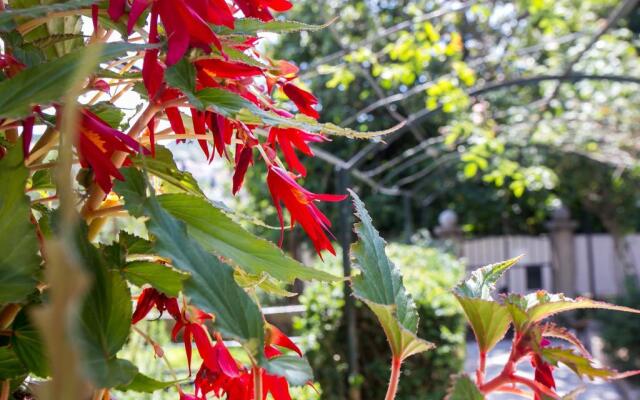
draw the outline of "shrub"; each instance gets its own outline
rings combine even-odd
[[[464,349],[464,317],[450,290],[464,273],[464,266],[452,256],[435,248],[397,244],[389,244],[387,251],[390,258],[402,270],[405,284],[416,302],[420,317],[418,336],[436,344],[437,349],[411,357],[405,363],[398,398],[403,400],[418,399],[442,399],[449,383],[450,376],[460,371],[463,365]],[[347,363],[346,330],[342,319],[343,285],[314,283],[307,286],[300,300],[307,310],[304,317],[295,319],[294,328],[307,342],[307,354],[325,399],[347,399]],[[360,374],[365,377],[361,383],[363,398],[375,398],[385,392],[389,377],[388,367],[389,361],[388,345],[375,317],[369,309],[358,302],[357,309],[360,363]],[[325,261],[321,267],[335,273],[340,273],[341,265],[339,256]]]

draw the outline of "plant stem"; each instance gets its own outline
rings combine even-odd
[[[21,305],[12,303],[6,305],[0,312],[0,330],[3,330],[9,328],[13,322],[15,318],[21,309]]]
[[[2,386],[0,392],[0,400],[9,400],[10,390],[10,382],[9,380],[5,380],[3,381],[2,382]],[[0,0],[1,3],[2,0]]]
[[[261,369],[257,364],[252,367],[253,373],[254,398],[254,400],[262,400],[263,398],[263,383]]]
[[[397,390],[400,376],[402,360],[400,357],[393,356],[391,366],[391,374],[387,392],[384,400],[394,400],[396,395]]]
[[[487,355],[485,351],[480,351],[479,358],[479,366],[477,370],[476,371],[476,376],[477,384],[478,386],[482,386],[484,382],[485,373],[486,367],[486,359]]]

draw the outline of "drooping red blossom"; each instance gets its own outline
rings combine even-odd
[[[241,9],[245,16],[250,17],[258,18],[264,21],[270,21],[274,18],[269,9],[279,12],[283,12],[291,9],[292,5],[290,1],[286,0],[235,0],[235,2]]]
[[[284,155],[286,161],[290,168],[298,172],[303,176],[306,176],[307,172],[305,167],[300,161],[295,152],[294,147],[307,156],[313,156],[313,152],[307,143],[315,142],[316,143],[328,140],[320,134],[310,133],[294,128],[283,128],[273,127],[270,131],[268,141],[269,144],[273,144],[278,143]]]
[[[286,348],[295,352],[301,357],[303,356],[302,352],[298,346],[286,335],[276,327],[272,324],[266,323],[265,352],[268,358],[279,355],[281,354],[279,350],[273,346],[277,346]]]
[[[189,376],[191,373],[191,369],[192,341],[195,341],[199,354],[207,364],[207,358],[211,351],[211,346],[209,338],[203,325],[206,320],[212,319],[211,315],[199,310],[194,307],[189,307],[189,314],[185,308],[180,317],[176,319],[176,322],[172,330],[172,339],[176,342],[178,334],[182,331],[184,345],[188,363]]]
[[[286,82],[282,84],[282,89],[286,95],[296,106],[300,112],[315,119],[319,119],[319,112],[313,108],[318,104],[318,99],[311,93],[297,86],[290,82]]]
[[[231,62],[218,59],[205,59],[203,60],[199,60],[194,63],[200,76],[205,75],[211,78],[218,78],[233,79],[257,76],[263,74],[263,72],[261,68],[238,62]]]
[[[91,167],[95,177],[95,181],[105,193],[109,193],[113,187],[112,178],[120,180],[124,180],[124,178],[113,163],[111,158],[114,153],[119,151],[131,154],[133,154],[141,150],[146,153],[146,149],[141,148],[139,143],[127,135],[113,128],[94,114],[84,108],[81,115],[81,120],[79,128],[79,135],[78,146],[80,163],[84,167]]]
[[[284,232],[284,224],[282,202],[290,214],[292,228],[298,221],[312,241],[316,250],[320,255],[324,249],[335,255],[335,251],[327,235],[331,235],[330,228],[331,224],[327,217],[319,210],[315,203],[319,201],[337,202],[345,199],[347,195],[315,194],[305,189],[297,183],[290,173],[279,167],[271,165],[268,170],[267,183],[276,208],[281,226],[281,236],[280,243],[282,243]]]
[[[141,320],[155,307],[162,316],[163,311],[168,311],[171,316],[175,319],[180,319],[180,311],[176,298],[169,297],[153,288],[145,288],[138,298],[135,310],[132,316],[132,324],[135,324]]]
[[[107,94],[111,93],[110,92],[110,86],[105,80],[99,79],[94,81],[93,80],[91,88],[95,90],[103,92]]]
[[[535,371],[534,376],[534,380],[548,388],[552,391],[556,388],[555,380],[553,376],[553,367],[542,359],[539,354],[533,353],[531,359],[531,363]],[[540,347],[543,348],[551,345],[548,339],[543,338],[540,343]],[[536,392],[534,395],[534,400],[543,400]]]
[[[164,69],[158,60],[159,50],[160,49],[155,48],[151,49],[147,49],[144,56],[142,72],[143,82],[148,92],[148,96],[151,102],[155,98],[164,80]],[[150,20],[149,39],[148,38],[150,44],[155,44],[159,43],[158,31],[157,27],[158,19],[158,8],[155,4],[151,10]]]

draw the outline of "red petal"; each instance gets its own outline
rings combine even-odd
[[[241,375],[236,362],[233,358],[231,354],[224,344],[223,340],[218,340],[214,347],[214,351],[216,355],[219,367],[223,374],[231,378],[235,378]]]
[[[286,335],[276,327],[270,324],[267,324],[267,344],[275,345],[289,349],[296,352],[302,358],[302,352],[296,344]]]
[[[127,32],[129,35],[132,33],[133,29],[139,18],[150,4],[150,0],[133,0],[129,14],[127,25]]]
[[[93,4],[91,8],[92,14],[92,20],[94,32],[95,35],[96,31],[97,33],[98,27],[99,8],[97,4]]]
[[[125,10],[125,4],[126,0],[109,0],[108,14],[113,21],[116,21],[124,14]]]
[[[33,134],[33,128],[35,121],[35,116],[29,116],[22,121],[22,125],[23,129],[22,138],[23,153],[25,160],[29,153],[30,149],[30,145],[32,140]]]
[[[236,163],[235,170],[233,177],[233,187],[232,192],[234,195],[239,191],[242,186],[246,173],[248,169],[249,165],[253,163],[253,149],[249,146],[243,146]]]
[[[155,305],[158,293],[154,288],[148,288],[143,290],[139,297],[138,297],[135,310],[132,316],[132,324],[135,324],[144,318],[150,311],[153,307]]]

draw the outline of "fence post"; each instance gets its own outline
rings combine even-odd
[[[440,239],[449,241],[452,244],[455,255],[459,257],[463,256],[462,241],[462,231],[458,225],[458,217],[454,210],[446,209],[440,213],[438,219],[439,225],[435,229],[436,236]]]
[[[554,290],[563,293],[568,296],[576,296],[576,258],[574,230],[576,229],[577,223],[571,219],[570,211],[563,205],[554,210],[552,214],[552,219],[546,224],[549,231],[553,262]]]

